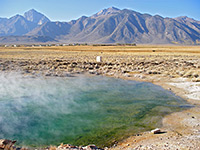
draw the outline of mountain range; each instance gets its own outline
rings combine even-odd
[[[76,20],[73,20],[69,22],[60,22],[58,21],[54,22],[49,19],[44,15],[32,9],[24,13],[24,15],[16,15],[10,18],[0,18],[0,43],[45,43],[49,42],[64,43],[86,43],[125,43],[148,44],[200,44],[200,21],[195,20],[186,16],[183,16],[175,18],[165,18],[161,16],[157,15],[153,16],[149,14],[144,14],[131,10],[125,9],[121,10],[114,7],[109,7],[111,8],[104,9],[97,13],[89,17],[83,16]]]

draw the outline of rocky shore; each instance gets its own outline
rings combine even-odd
[[[17,142],[15,141],[4,139],[0,139],[0,149],[7,150],[35,150],[33,149],[38,150],[64,150],[62,149],[69,150],[105,150],[100,148],[99,148],[94,145],[80,146],[75,146],[68,144],[63,144],[63,143],[57,147],[55,146],[51,146],[44,148],[29,148],[17,147],[13,145]]]
[[[107,53],[106,56],[103,56],[103,62],[95,62],[95,55],[93,58],[89,58],[85,57],[85,59],[78,55],[76,58],[71,59],[67,57],[48,59],[14,59],[0,58],[0,71],[7,71],[5,72],[14,71],[19,71],[25,74],[39,76],[37,75],[48,76],[55,76],[64,77],[73,74],[87,73],[91,74],[112,76],[117,77],[125,76],[126,77],[133,77],[146,80],[145,78],[154,80],[155,76],[159,77],[178,78],[182,77],[191,80],[189,81],[200,82],[200,64],[199,57],[191,56],[173,56],[167,55],[159,56],[155,55],[149,56],[136,56],[125,55],[119,56],[110,56]]]
[[[1,51],[0,62],[0,71],[9,72],[18,71],[25,75],[38,76],[46,76],[67,77],[82,73],[85,73],[95,75],[102,75],[131,80],[135,80],[154,83],[174,92],[177,95],[182,97],[195,106],[194,108],[181,112],[174,113],[167,116],[163,119],[163,127],[161,128],[162,134],[152,134],[151,132],[147,132],[135,135],[117,143],[109,149],[113,150],[120,149],[189,149],[193,150],[200,149],[200,115],[199,111],[200,105],[200,55],[197,53],[182,54],[177,52],[173,54],[171,53],[132,53],[120,52],[116,53],[110,52],[85,52],[47,51],[49,52],[39,51],[25,52],[18,54],[17,51]],[[82,149],[79,147],[68,147],[61,145],[58,147],[51,147],[48,149]],[[96,57],[100,55],[102,56],[102,62],[96,62]],[[97,147],[84,147],[90,149],[97,149]]]

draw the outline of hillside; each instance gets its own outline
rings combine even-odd
[[[32,9],[31,11],[25,12],[24,16],[17,15],[8,19],[6,18],[0,18],[0,36],[37,36],[48,37],[57,41],[64,43],[82,42],[93,43],[126,43],[149,44],[199,44],[200,40],[200,22],[188,17],[183,16],[176,18],[164,18],[158,15],[153,16],[149,14],[142,14],[138,12],[131,10],[125,9],[121,10],[117,8],[111,7],[112,8],[105,9],[89,17],[83,16],[76,20],[73,20],[69,22],[52,22],[44,15]]]

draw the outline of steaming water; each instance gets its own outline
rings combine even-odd
[[[181,111],[186,104],[184,100],[176,96],[172,93],[150,83],[145,83],[133,81],[127,81],[119,79],[97,76],[94,77],[82,76],[67,78],[39,78],[23,77],[18,74],[0,74],[0,138],[14,139],[17,140],[19,145],[36,146],[43,146],[52,144],[67,143],[82,145],[93,143],[99,146],[108,146],[117,140],[121,140],[123,138],[138,132],[152,129],[159,126],[161,122],[161,118],[165,115],[174,111]]]

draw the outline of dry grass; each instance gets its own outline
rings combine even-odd
[[[4,48],[0,47],[0,58],[7,58],[20,59],[25,58],[30,59],[34,59],[39,58],[37,59],[48,58],[59,58],[65,56],[69,56],[74,57],[84,55],[88,56],[99,55],[120,55],[118,56],[125,55],[179,55],[200,56],[200,46],[163,46],[142,45],[138,46],[71,46],[49,47],[35,47],[31,48],[27,47],[22,47],[10,48],[12,47]]]

